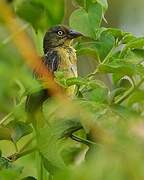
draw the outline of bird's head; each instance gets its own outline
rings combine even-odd
[[[56,26],[55,26],[49,29],[46,33],[44,37],[43,43],[44,53],[46,53],[49,48],[52,48],[65,45],[65,46],[69,46],[74,38],[76,38],[80,36],[82,36],[82,34],[81,33],[68,28],[69,27],[67,27],[63,25],[58,25]]]

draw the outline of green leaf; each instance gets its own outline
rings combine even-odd
[[[110,33],[106,32],[102,32],[100,37],[99,39],[95,41],[83,42],[79,43],[76,47],[78,56],[79,55],[85,54],[87,53],[91,55],[96,57],[97,58],[99,57],[101,61],[103,61],[105,57],[106,57],[113,47],[115,43],[114,35],[113,37]]]
[[[38,147],[39,151],[41,154],[42,155],[45,167],[48,171],[49,172],[53,174],[59,170],[66,168],[65,164],[61,156],[61,153],[65,147],[67,142],[65,138],[69,136],[72,132],[80,128],[81,126],[80,122],[74,119],[66,120],[59,119],[59,122],[55,123],[52,126],[48,127],[48,126],[39,130],[38,135]]]
[[[93,101],[103,103],[107,101],[107,97],[108,93],[107,89],[103,89],[103,88],[98,87],[96,88],[91,90],[87,93],[82,94],[85,96],[83,97],[85,97],[91,101]]]
[[[135,91],[131,96],[128,101],[128,104],[129,106],[135,103],[144,103],[144,91],[139,89]]]
[[[49,1],[43,0],[38,1],[43,4],[43,5],[46,9],[46,12],[47,20],[50,26],[58,24],[61,24],[62,19],[63,21],[64,13],[64,9],[65,7],[64,0],[58,0],[60,1],[55,0]]]
[[[104,59],[108,54],[114,46],[115,45],[115,41],[114,36],[113,37],[110,33],[104,32],[101,34],[101,36],[97,43],[96,47],[98,50],[99,56],[102,62],[103,59],[104,61]]]
[[[90,23],[88,18],[88,14],[85,9],[81,8],[76,10],[71,14],[70,21],[70,26],[76,30],[84,34],[86,36],[91,37],[95,36],[93,34],[93,32],[90,27]]]
[[[124,76],[125,75],[130,75],[130,76],[134,74],[135,72],[135,66],[130,64],[126,64],[122,63],[120,64],[116,63],[118,64],[106,64],[108,65],[104,64],[106,65],[103,64],[99,66],[99,72],[104,73],[117,73]]]
[[[125,44],[129,43],[130,42],[135,40],[136,38],[133,34],[129,33],[124,33],[125,35],[122,40],[122,43]]]
[[[129,65],[129,68],[128,68],[126,73],[123,72],[126,71],[126,67],[125,66],[123,70],[118,69],[121,71],[118,72],[113,74],[113,77],[114,83],[118,84],[116,83],[125,75],[131,75],[129,76],[138,74],[142,76],[143,76],[144,70],[144,68],[142,64],[144,56],[144,50],[142,49],[136,49],[132,50],[128,49],[124,54],[119,54],[119,53],[115,56],[112,57],[110,61],[111,61],[111,65],[117,65],[115,64],[122,66],[120,65],[124,66],[123,65],[128,67]],[[132,69],[133,67],[133,71],[132,73]]]
[[[79,154],[82,150],[82,148],[80,145],[78,148],[77,144],[75,147],[73,144],[71,146],[62,152],[62,156],[64,160],[64,161],[67,165],[72,164],[75,162],[75,159]]]
[[[95,38],[95,32],[96,28],[99,28],[101,23],[102,17],[102,8],[100,4],[96,3],[94,4],[90,4],[87,12],[84,8],[80,8],[76,10],[71,14],[70,21],[70,26],[76,30],[81,32],[82,33],[86,36],[90,37]]]
[[[74,78],[70,78],[66,79],[66,83],[68,86],[77,85],[81,85],[79,86],[86,84],[86,80],[79,77],[75,78],[77,77],[72,77]]]
[[[102,103],[107,101],[108,90],[106,86],[102,82],[97,80],[98,81],[93,81],[87,82],[87,83],[85,87],[82,92],[83,96],[88,100]]]
[[[98,2],[103,8],[105,12],[106,9],[107,11],[108,5],[107,0],[76,0],[77,3],[81,6],[87,8],[87,5],[90,4]]]
[[[41,19],[46,17],[43,15],[47,15],[45,13],[45,9],[43,5],[37,1],[36,0],[32,0],[26,1],[28,0],[21,0],[23,1],[19,1],[16,5],[16,12],[18,16],[32,24],[34,28],[38,29],[40,26],[40,21],[43,20]]]
[[[101,5],[100,5],[97,3],[93,4],[90,4],[88,8],[88,16],[90,25],[92,30],[95,32],[96,28],[99,28],[101,24],[102,18],[102,9]]]
[[[132,51],[136,56],[138,58],[142,60],[143,57],[144,59],[144,49],[136,49]]]
[[[7,126],[11,131],[11,138],[14,143],[15,143],[21,138],[24,136],[28,135],[28,134],[32,133],[32,129],[31,126],[25,123],[20,121],[17,121],[13,120],[15,121],[10,121],[10,122]]]
[[[95,48],[95,44],[97,43],[93,42],[84,42],[82,43],[78,43],[75,47],[77,51],[77,54],[78,56],[83,55],[88,55],[96,58],[97,60],[99,56],[97,51],[99,51]]]
[[[137,64],[141,63],[144,57],[144,50],[142,49],[138,49],[130,50],[130,49],[126,51],[125,54],[123,54],[121,58],[123,58],[123,62],[124,61],[131,64]]]
[[[49,1],[41,0],[43,1],[35,0],[28,0],[30,1],[24,0],[20,0],[22,1],[17,1],[16,6],[16,11],[17,15],[26,21],[32,24],[32,25],[35,29],[36,30],[40,29],[44,30],[50,26],[61,23],[64,13],[64,0],[58,0],[60,1],[52,0],[54,1]]]
[[[112,28],[109,28],[105,30],[110,33],[117,39],[117,37],[120,41],[122,39],[124,35],[123,36],[123,31],[119,30],[121,29]]]
[[[138,39],[133,39],[135,40],[131,41],[128,43],[127,44],[125,48],[126,49],[130,48],[131,49],[136,49],[143,48],[144,46],[144,38],[136,38]]]

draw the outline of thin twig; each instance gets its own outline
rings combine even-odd
[[[13,161],[11,162],[15,161],[20,158],[27,155],[32,153],[38,149],[35,147],[33,148],[32,148],[28,150],[24,151],[20,153],[16,153],[11,155],[8,157],[7,158],[11,161]]]
[[[120,104],[124,101],[136,91],[134,90],[136,90],[141,86],[144,81],[144,77],[137,85],[133,87],[121,97],[117,100],[116,99],[115,104]]]
[[[96,145],[96,143],[85,139],[79,137],[75,135],[71,134],[70,138],[71,136],[71,140],[72,139],[76,141],[84,144],[89,146],[90,145]]]

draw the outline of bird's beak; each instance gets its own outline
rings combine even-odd
[[[74,30],[70,30],[68,36],[70,39],[79,38],[77,37],[83,36],[81,33]]]

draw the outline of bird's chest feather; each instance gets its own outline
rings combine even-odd
[[[64,71],[67,77],[77,77],[77,65],[76,50],[72,47],[61,47],[57,49],[58,55],[59,53],[60,61],[59,65],[58,70],[60,70]]]

